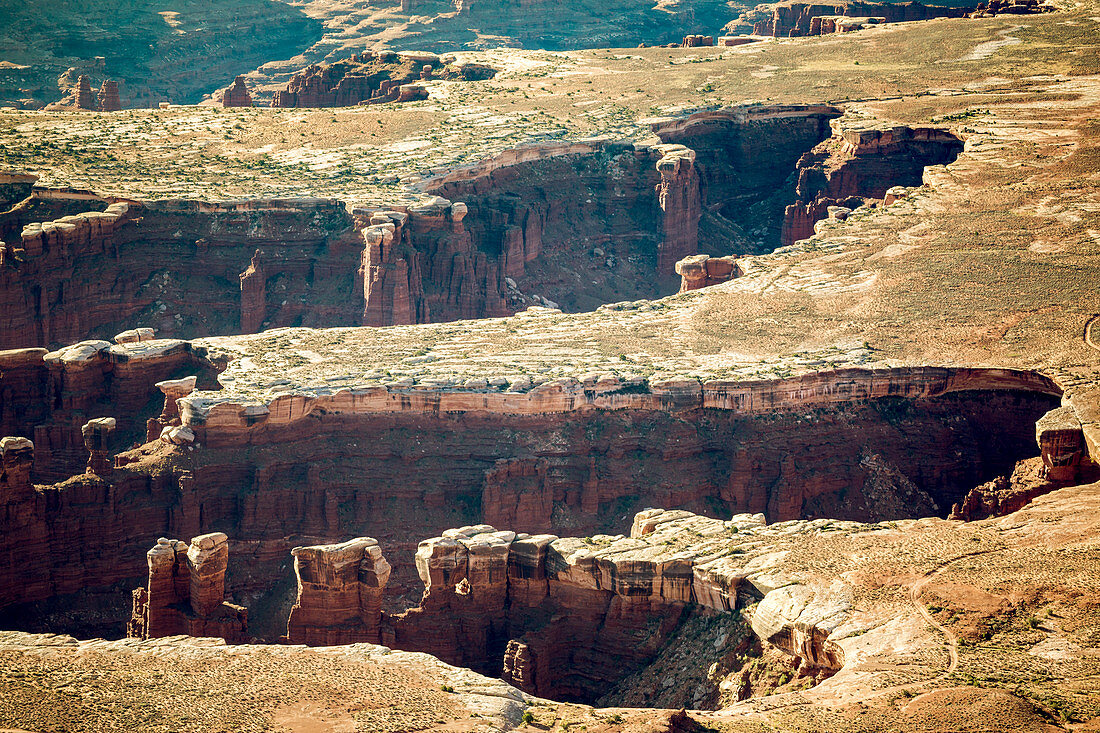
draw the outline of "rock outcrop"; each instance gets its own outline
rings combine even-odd
[[[707,47],[715,45],[715,41],[714,36],[693,34],[684,37],[680,45],[685,48],[698,47]]]
[[[107,478],[113,469],[112,444],[111,435],[114,433],[117,423],[114,417],[104,417],[91,420],[82,426],[81,431],[85,447],[89,453],[87,468],[87,473]]]
[[[423,78],[424,69],[428,68],[428,79],[434,69],[443,65],[435,54],[396,53],[387,51],[377,52],[368,51],[331,64],[314,64],[294,75],[285,90],[276,91],[272,101],[272,107],[339,107],[388,102],[403,102],[426,98],[426,90],[415,82]]]
[[[675,263],[675,272],[681,276],[681,283],[680,292],[686,292],[725,282],[740,276],[741,272],[737,264],[735,256],[719,257],[711,257],[707,255],[692,255]]]
[[[851,210],[866,203],[883,201],[894,187],[920,185],[925,166],[949,163],[962,151],[964,142],[947,130],[934,127],[881,126],[851,116],[832,121],[833,135],[798,160],[797,201],[785,208],[781,244],[786,245],[813,235],[815,222],[830,216],[830,207],[837,209],[831,218],[843,218]]]
[[[1046,413],[1036,424],[1036,439],[1041,451],[1045,475],[1050,481],[1069,483],[1076,480],[1083,459],[1087,455],[1083,427],[1074,407],[1067,405]]]
[[[241,606],[224,601],[226,571],[228,564],[228,540],[226,534],[215,532],[194,537],[189,544],[176,540],[158,539],[156,546],[147,552],[148,586],[133,590],[133,613],[127,627],[128,636],[145,639],[182,634],[223,638],[232,644],[247,641],[247,611]]]
[[[941,17],[956,18],[964,17],[971,8],[930,5],[915,2],[883,3],[840,0],[836,2],[782,2],[771,5],[763,5],[742,15],[739,19],[728,24],[727,31],[752,23],[752,35],[761,36],[787,37],[808,36],[856,30],[864,25],[922,20]]]
[[[57,110],[72,109],[109,112],[122,110],[117,81],[106,79],[102,82],[98,93],[93,91],[90,77],[84,74],[79,74],[75,84],[62,99],[46,106],[46,110]]]
[[[33,442],[25,438],[11,436],[0,438],[0,502],[6,507],[10,504],[16,504],[33,494],[34,489],[31,478],[34,460],[34,447]]]
[[[104,112],[121,111],[122,107],[119,93],[118,82],[106,78],[102,83],[97,99],[99,110]]]
[[[287,629],[287,642],[321,646],[329,646],[362,642],[379,644],[383,594],[390,575],[390,568],[377,541],[372,538],[361,537],[338,544],[294,548],[292,552],[298,585],[297,597],[290,613]]]
[[[503,679],[529,693],[560,700],[593,701],[613,685],[651,660],[685,619],[695,613],[726,613],[740,608],[746,599],[762,600],[752,616],[752,629],[762,640],[798,659],[801,667],[827,677],[845,664],[843,650],[828,637],[851,615],[850,592],[840,580],[829,588],[817,588],[777,576],[773,566],[783,554],[766,551],[769,536],[813,536],[828,524],[823,522],[793,522],[770,529],[761,514],[740,514],[727,521],[703,518],[683,511],[645,510],[635,516],[629,537],[600,535],[582,538],[519,534],[482,524],[449,530],[420,544],[416,554],[417,570],[426,588],[419,607],[384,619],[383,638],[390,647],[428,652],[454,664],[502,672]]]
[[[999,15],[1025,15],[1057,11],[1058,8],[1051,4],[1042,0],[988,0],[984,0],[967,16],[974,18],[991,17]]]
[[[252,97],[246,84],[244,76],[238,75],[232,84],[223,91],[221,101],[223,107],[251,107],[253,103]]]

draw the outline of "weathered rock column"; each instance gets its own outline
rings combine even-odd
[[[121,105],[117,81],[109,80],[104,80],[99,91],[98,96],[99,109],[104,112],[117,111],[121,111]]]
[[[662,212],[663,241],[659,244],[658,277],[665,277],[674,274],[676,261],[698,251],[698,227],[702,212],[699,175],[694,166],[696,152],[679,144],[664,144],[653,147],[662,157],[655,163],[661,179],[657,186],[659,206]]]
[[[1053,482],[1072,482],[1077,478],[1080,465],[1086,454],[1086,449],[1082,425],[1073,407],[1065,406],[1049,412],[1036,422],[1036,439],[1040,449],[1047,479]]]
[[[113,468],[113,463],[111,455],[111,436],[116,427],[116,420],[112,417],[102,417],[91,420],[82,426],[81,432],[85,447],[89,452],[89,457],[85,473],[105,477],[111,475]]]
[[[232,84],[222,93],[222,107],[252,107],[253,100],[245,82],[245,77],[238,75]]]
[[[127,627],[128,636],[139,638],[151,638],[182,634],[220,637],[233,644],[247,639],[247,609],[224,601],[225,575],[228,563],[228,542],[225,533],[215,532],[194,537],[189,545],[181,541],[161,538],[147,554],[149,573],[146,587],[134,589],[132,615]]]
[[[192,610],[197,616],[204,617],[211,616],[223,602],[224,594],[225,575],[228,563],[228,537],[223,533],[217,532],[203,535],[193,538],[187,553],[188,568],[190,573],[190,603]]]
[[[31,475],[34,459],[34,444],[28,439],[20,437],[5,437],[0,440],[0,502],[6,503],[9,501],[22,499],[34,492]]]
[[[262,325],[266,310],[266,279],[261,261],[262,253],[257,249],[251,258],[249,267],[240,274],[241,300],[241,333],[257,333]]]
[[[336,544],[293,548],[292,552],[298,584],[298,596],[288,619],[287,638],[289,642],[323,646],[363,642],[380,643],[380,633],[382,596],[390,574],[390,566],[383,556],[378,542],[372,538],[362,537]]]

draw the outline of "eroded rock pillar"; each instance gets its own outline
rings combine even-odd
[[[378,542],[372,538],[362,537],[337,544],[293,548],[294,567],[298,582],[298,594],[288,620],[287,637],[289,642],[324,646],[363,642],[380,643],[380,633],[382,596],[390,575],[390,566],[383,556]]]
[[[1086,454],[1086,449],[1083,428],[1073,407],[1065,406],[1046,413],[1036,424],[1036,439],[1041,451],[1044,467],[1045,477],[1052,482],[1073,482],[1077,478],[1080,466]]]
[[[85,447],[90,453],[85,473],[106,477],[112,473],[113,465],[111,453],[111,437],[116,427],[116,420],[112,417],[102,417],[91,420],[82,426],[81,432]]]

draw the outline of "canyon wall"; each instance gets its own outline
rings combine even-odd
[[[951,7],[910,2],[891,3],[838,1],[823,3],[785,2],[763,6],[742,15],[740,19],[728,25],[727,29],[740,28],[748,23],[752,23],[752,34],[760,36],[789,37],[818,35],[856,29],[862,25],[854,20],[873,24],[923,20],[940,17],[962,18],[973,8],[969,7]]]
[[[57,482],[84,471],[99,430],[89,426],[90,421],[111,417],[113,438],[95,449],[101,453],[111,447],[123,449],[144,442],[147,434],[146,419],[159,413],[163,399],[156,383],[182,373],[203,374],[205,383],[216,369],[184,341],[172,339],[148,339],[115,344],[105,341],[85,341],[51,353],[43,349],[20,349],[0,351],[0,434],[32,439],[35,445],[36,479],[41,482]],[[101,469],[107,469],[107,454],[93,458]]]
[[[605,303],[657,297],[677,290],[676,262],[698,253],[721,256],[767,251],[808,235],[830,207],[882,199],[891,186],[919,184],[923,166],[952,160],[962,142],[935,128],[877,127],[838,118],[839,110],[826,106],[775,105],[732,108],[651,123],[658,142],[648,145],[601,141],[528,145],[419,184],[425,196],[418,204],[347,211],[340,202],[328,199],[136,202],[104,199],[89,192],[36,189],[0,217],[0,348],[51,346],[84,338],[102,338],[133,325],[155,328],[163,337],[250,332],[277,326],[391,325],[503,316],[536,305],[583,312]],[[25,191],[11,183],[12,196]]]
[[[700,252],[717,256],[771,251],[778,245],[784,208],[794,197],[796,165],[804,154],[830,137],[830,121],[840,116],[841,110],[827,105],[761,105],[699,113],[680,120],[652,123],[653,131],[663,142],[683,145],[695,152],[695,168],[699,176],[702,210],[698,225],[698,249],[683,248],[674,261]]]
[[[887,199],[889,189],[896,186],[920,186],[925,166],[951,163],[963,149],[963,141],[945,129],[930,127],[885,126],[853,118],[842,118],[833,122],[833,135],[800,158],[797,164],[798,176],[795,190],[797,201],[787,206],[784,215],[781,242],[785,246],[813,235],[815,222],[828,217],[830,207],[853,209],[866,203]]]
[[[616,530],[645,505],[682,508],[709,515],[762,511],[772,520],[819,516],[876,520],[943,513],[970,488],[1008,471],[1017,458],[1037,452],[1032,425],[1057,401],[1050,381],[1002,370],[854,370],[772,383],[653,386],[654,392],[595,386],[519,393],[396,391],[362,412],[350,409],[358,399],[346,394],[326,403],[291,396],[264,408],[221,402],[198,414],[213,392],[179,397],[182,438],[161,440],[116,456],[110,476],[82,475],[48,486],[17,479],[0,500],[7,529],[0,540],[0,597],[6,625],[24,626],[39,617],[20,605],[93,589],[103,590],[144,573],[140,559],[152,538],[226,531],[243,568],[231,578],[229,590],[239,600],[258,598],[271,589],[292,547],[336,542],[349,536],[371,536],[400,555],[413,551],[407,539],[482,520],[524,532]],[[391,593],[416,591],[410,565],[395,564]],[[80,610],[69,608],[62,623],[79,626]],[[23,446],[12,461],[24,466],[33,454]],[[77,557],[50,552],[58,546],[73,547]],[[82,471],[89,454],[82,443],[77,469]],[[73,373],[92,381],[93,370]]]
[[[633,673],[642,670],[661,652],[685,620],[726,614],[754,602],[743,648],[775,648],[792,658],[791,669],[819,681],[838,671],[845,663],[845,651],[829,637],[852,614],[843,583],[826,588],[784,576],[776,566],[787,553],[775,551],[785,543],[860,526],[853,522],[793,521],[770,527],[762,514],[735,514],[729,520],[711,519],[683,511],[648,509],[634,515],[628,536],[559,537],[551,534],[529,535],[482,524],[451,529],[418,544],[415,565],[424,590],[418,606],[390,615],[372,606],[363,622],[354,614],[341,623],[338,613],[317,619],[322,639],[341,626],[352,634],[363,624],[380,627],[383,644],[403,650],[427,652],[447,662],[497,676],[538,697],[593,703]],[[343,600],[356,597],[356,577],[352,571],[328,582],[323,590],[324,603],[336,607],[350,605]],[[705,678],[712,658],[678,661],[681,672],[694,665]],[[300,580],[299,599],[317,594]],[[331,548],[298,548],[295,552],[329,552]],[[727,637],[707,641],[716,650]]]
[[[241,274],[255,257],[265,264],[262,304],[256,298],[244,305],[259,311],[243,314],[249,325],[357,324],[360,306],[347,302],[361,247],[350,234],[351,220],[338,201],[317,199],[226,202],[211,204],[191,201],[127,202],[109,203],[92,199],[106,209],[42,221],[58,207],[30,206],[37,215],[11,216],[13,233],[0,248],[0,348],[56,345],[90,337],[104,338],[133,325],[151,326],[164,336],[241,332],[242,315]],[[89,197],[70,195],[70,209]]]

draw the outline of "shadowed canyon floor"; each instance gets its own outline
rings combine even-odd
[[[1046,14],[888,24],[820,37],[771,39],[738,47],[463,51],[461,57],[499,69],[488,81],[427,81],[427,101],[329,109],[222,109],[200,106],[107,113],[0,110],[0,165],[39,176],[4,175],[0,240],[0,627],[0,726],[18,730],[543,731],[1090,731],[1100,724],[1100,483],[1100,355],[1093,326],[1100,312],[1100,7],[1085,3]],[[119,639],[158,536],[187,539],[228,534],[227,602],[247,607],[251,644],[187,637]],[[370,535],[389,564],[363,558],[354,614],[323,564],[328,545]],[[736,255],[727,282],[675,294],[674,261],[693,254]],[[302,5],[349,49],[397,9],[371,10],[357,36],[338,7]],[[301,609],[289,638],[382,641],[325,647],[279,644],[291,605]],[[402,27],[430,45],[477,4],[451,18]],[[341,612],[364,637],[325,621]],[[286,85],[279,64],[254,75]],[[301,59],[324,58],[324,41]]]

